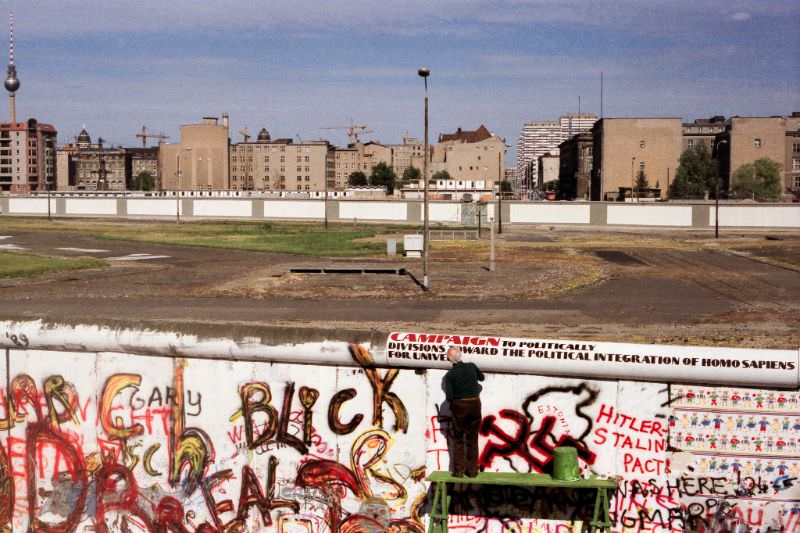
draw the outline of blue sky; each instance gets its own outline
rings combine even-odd
[[[361,1],[357,0],[235,1],[133,1],[3,0],[0,5],[15,15],[16,62],[22,86],[17,95],[17,117],[34,117],[57,126],[60,143],[71,139],[85,123],[91,134],[125,146],[138,143],[134,135],[143,125],[177,139],[179,124],[198,122],[202,116],[230,113],[234,142],[245,125],[253,132],[265,125],[275,137],[326,138],[345,145],[346,133],[319,129],[355,120],[375,130],[365,138],[399,143],[405,131],[421,138],[423,85],[415,70],[424,64],[431,69],[431,136],[460,127],[472,129],[483,123],[514,146],[524,121],[551,118],[577,110],[580,95],[582,111],[600,113],[599,80],[601,69],[605,77],[604,116],[679,116],[688,120],[713,115],[771,115],[800,110],[800,3],[795,0],[755,1],[721,0],[560,0],[449,0]]]

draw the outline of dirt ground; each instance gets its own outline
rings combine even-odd
[[[90,255],[112,259],[110,269],[64,273],[23,280],[0,280],[0,318],[28,319],[170,328],[191,328],[194,332],[255,331],[265,326],[316,327],[365,331],[414,330],[490,333],[499,335],[775,348],[797,348],[800,344],[800,236],[790,232],[726,232],[719,241],[707,232],[614,230],[597,231],[548,227],[510,227],[498,238],[496,272],[488,271],[488,241],[433,242],[430,266],[431,291],[421,291],[422,261],[400,257],[339,259],[94,239],[79,232],[5,231],[0,223],[1,244],[12,244],[33,252],[66,255]],[[404,268],[409,274],[290,274],[291,268],[335,268]]]

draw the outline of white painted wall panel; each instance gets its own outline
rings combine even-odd
[[[47,198],[9,198],[9,213],[32,214],[47,214],[48,210],[47,202]],[[50,198],[50,205],[51,213],[55,215],[56,209],[56,202],[55,198]]]
[[[764,227],[787,228],[800,228],[800,204],[783,206],[735,206],[721,205],[719,211],[719,226],[736,227]],[[715,222],[715,209],[713,205],[709,211],[709,225],[713,226]]]
[[[510,204],[510,223],[516,223],[588,224],[590,220],[590,206],[587,204],[559,204],[534,203],[530,204]]]
[[[127,199],[127,215],[140,215],[144,216],[148,215],[159,216],[176,216],[177,211],[183,202],[172,199]]]
[[[407,205],[405,202],[361,201],[343,201],[339,203],[339,218],[349,220],[351,219],[385,221],[405,221],[407,217]]]
[[[612,225],[670,226],[692,226],[692,206],[640,205],[607,205],[607,224]]]
[[[312,200],[266,200],[264,203],[264,218],[289,219],[323,219],[324,215],[325,205],[324,201]]]
[[[200,217],[206,216],[209,217],[252,217],[252,200],[217,200],[195,199],[193,203],[193,216]]]
[[[429,220],[432,221],[438,222],[461,223],[461,204],[457,203],[435,203],[431,202],[429,205]],[[420,220],[423,220],[424,216],[423,209],[420,212]]]
[[[65,206],[66,214],[71,215],[117,215],[117,200],[112,198],[101,199],[89,198],[69,198],[65,200]]]

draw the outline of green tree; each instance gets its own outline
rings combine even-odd
[[[151,191],[155,189],[155,175],[148,171],[142,171],[131,177],[127,185],[128,190],[145,191]]]
[[[752,198],[758,200],[773,200],[780,197],[782,190],[780,179],[781,164],[768,158],[761,158],[751,163],[742,165],[733,173],[733,191],[737,197],[746,198]]]
[[[636,177],[635,186],[637,190],[647,189],[651,187],[650,186],[645,173],[644,170],[640,170]]]
[[[451,179],[451,178],[450,174],[445,170],[441,170],[443,171],[438,171],[432,175],[431,179],[434,180],[447,180]]]
[[[368,185],[368,179],[365,173],[361,171],[354,171],[349,175],[348,180],[348,184],[351,186],[364,186]]]
[[[408,166],[404,171],[402,177],[403,181],[408,182],[414,181],[418,181],[421,177],[421,171],[417,168],[413,166]]]
[[[669,193],[670,198],[676,198],[695,199],[704,198],[706,194],[715,191],[718,174],[717,163],[712,158],[705,144],[700,144],[695,147],[684,151],[680,158],[674,181],[670,184]]]
[[[510,182],[505,180],[501,180],[499,188],[499,192],[504,193],[511,193],[512,191],[512,187]]]
[[[392,167],[384,162],[380,162],[372,167],[370,178],[370,185],[384,187],[388,194],[392,194],[394,189],[395,184],[397,177]]]

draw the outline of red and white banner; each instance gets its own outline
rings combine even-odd
[[[609,379],[616,379],[687,383],[697,383],[794,388],[798,387],[798,350],[785,350],[649,345],[586,341],[533,339],[472,335],[393,332],[388,335],[385,354],[387,365],[394,366],[445,368],[450,367],[445,353],[450,346],[460,347],[466,361],[476,362],[483,370],[494,371]]]

